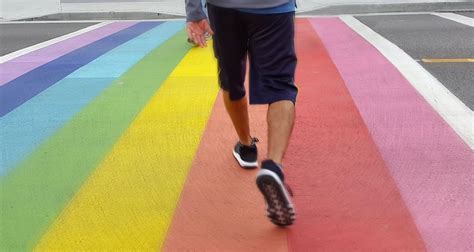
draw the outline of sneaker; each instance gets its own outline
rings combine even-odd
[[[250,146],[248,146],[244,145],[239,142],[238,141],[233,150],[233,154],[236,159],[241,167],[245,169],[249,169],[256,168],[258,165],[257,158],[258,152],[256,144],[259,140],[255,138],[252,138],[252,141]]]
[[[268,216],[272,223],[279,226],[285,226],[292,225],[295,220],[295,209],[291,197],[293,196],[291,190],[284,182],[284,175],[282,169],[282,167],[271,160],[266,160],[262,162],[262,167],[256,178],[257,185],[264,197],[266,202]]]

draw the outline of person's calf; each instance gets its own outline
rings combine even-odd
[[[293,102],[288,100],[283,100],[270,104],[267,112],[268,134],[268,158],[279,164],[281,164],[285,152],[287,148],[292,131],[294,123],[295,113],[295,106]]]
[[[229,92],[223,90],[223,97],[225,106],[231,120],[241,143],[248,146],[252,144],[252,138],[251,138],[249,122],[248,107],[247,97],[245,96],[239,100],[234,101],[230,99]]]

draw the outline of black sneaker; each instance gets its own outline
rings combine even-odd
[[[256,144],[259,140],[255,138],[252,138],[252,141],[250,146],[248,146],[244,145],[239,142],[238,141],[233,150],[233,154],[236,159],[241,167],[246,169],[250,169],[255,168],[258,166],[257,158],[258,152]]]
[[[272,223],[279,226],[285,226],[292,225],[295,220],[295,210],[291,198],[293,196],[291,190],[284,182],[284,177],[282,167],[271,160],[266,160],[262,162],[262,167],[256,178],[256,182],[259,189],[262,193],[266,201],[268,216]]]

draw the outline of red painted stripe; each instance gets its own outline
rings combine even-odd
[[[312,25],[319,35],[340,72],[374,140],[377,145],[424,240],[429,251],[473,251],[474,222],[468,220],[473,218],[474,183],[473,179],[474,169],[473,164],[474,156],[469,147],[426,101],[391,63],[374,47],[340,20],[336,18],[319,19],[312,20]]]
[[[320,40],[308,21],[299,19],[297,23],[297,52],[299,56],[299,65],[297,71],[297,79],[300,89],[297,107],[297,119],[293,136],[285,161],[288,180],[294,191],[298,219],[296,225],[289,230],[288,239],[290,251],[340,251],[355,250],[366,251],[425,250],[424,244],[402,199],[397,188],[386,167],[342,79]]]
[[[238,166],[232,155],[232,149],[237,140],[237,136],[226,112],[221,97],[219,96],[209,120],[199,148],[189,174],[164,245],[164,251],[288,251],[285,230],[277,228],[267,220],[263,198],[257,188],[255,182],[256,170],[244,170]],[[266,106],[251,106],[250,114],[252,134],[262,140],[259,145],[260,157],[265,157],[266,113]]]

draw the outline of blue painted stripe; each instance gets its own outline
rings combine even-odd
[[[184,22],[167,22],[114,49],[79,69],[48,89],[39,94],[0,119],[0,138],[2,152],[0,158],[0,175],[4,175],[35,149],[39,145],[53,134],[85,106],[102,92],[131,67],[157,47],[184,28]],[[112,62],[116,63],[107,65]]]
[[[93,43],[78,49],[33,70],[19,77],[0,87],[0,99],[1,103],[0,110],[0,116],[7,114],[39,93],[48,88],[74,71],[83,66],[105,53],[131,39],[159,25],[162,22],[142,22],[97,41]]]

